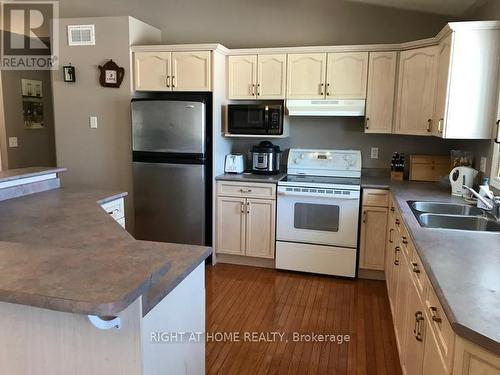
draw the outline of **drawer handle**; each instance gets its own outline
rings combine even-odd
[[[431,132],[432,120],[433,119],[428,119],[427,122],[427,132]]]
[[[395,247],[394,258],[394,265],[395,265],[399,266],[400,262],[399,264],[399,257],[400,247],[398,246]]]
[[[390,210],[392,211],[390,212],[394,212],[395,211],[395,207],[393,205]]]
[[[395,220],[395,224],[399,226],[400,225],[400,221],[401,220],[397,219]]]
[[[408,245],[408,242],[406,236],[402,236],[402,243],[406,245],[407,243]]]
[[[367,222],[367,212],[365,211],[363,211],[363,217],[362,222],[365,223]]]
[[[495,139],[494,138],[495,143],[500,144],[500,120],[498,120],[496,121],[497,129],[497,133]]]
[[[112,211],[108,211],[107,213],[112,216],[116,213],[117,215],[120,211],[119,209],[115,209]]]
[[[412,271],[417,274],[421,274],[419,273],[421,272],[418,266],[418,263],[414,262],[411,263],[413,267]]]
[[[437,308],[432,306],[429,308],[431,313],[432,319],[434,322],[441,323],[442,321],[442,320],[437,314]]]
[[[390,228],[389,235],[389,242],[392,243],[393,243],[392,232],[393,234],[394,229],[392,228]]]
[[[421,323],[423,323],[424,319],[423,313],[421,311],[417,311],[415,314],[415,320],[414,335],[417,341],[422,342],[423,340],[421,329],[422,325]]]
[[[252,191],[252,189],[240,189],[238,190],[242,193],[251,193]]]

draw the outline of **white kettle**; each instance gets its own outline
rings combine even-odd
[[[459,166],[452,169],[450,173],[449,178],[451,185],[452,195],[461,196],[467,196],[471,194],[467,189],[463,189],[463,185],[467,186],[472,187],[474,180],[478,173],[478,171],[470,167],[463,166]]]

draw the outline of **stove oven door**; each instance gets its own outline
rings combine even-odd
[[[278,191],[277,228],[277,241],[283,241],[357,248],[357,241],[359,206],[359,191],[279,186]]]

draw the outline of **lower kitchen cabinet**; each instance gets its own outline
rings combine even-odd
[[[119,224],[124,228],[125,228],[125,215],[124,202],[124,198],[119,198],[114,200],[101,204],[101,207]]]
[[[275,249],[275,233],[276,211],[275,186],[271,184],[244,184],[223,181],[218,183],[217,210],[217,230],[216,253],[274,259]],[[261,198],[266,195],[273,199]]]
[[[430,329],[429,320],[425,321],[425,330],[426,332],[422,374],[445,375],[449,375],[450,373],[447,368],[440,353],[438,344],[434,334]]]
[[[384,270],[384,261],[386,240],[385,235],[387,228],[387,217],[388,209],[384,207],[367,207],[363,206],[362,211],[362,217],[360,241],[360,268],[365,269],[380,270]]]
[[[487,351],[480,347],[461,338],[457,338],[456,342],[455,357],[454,361],[453,374],[460,375],[500,375],[500,356],[499,356]]]

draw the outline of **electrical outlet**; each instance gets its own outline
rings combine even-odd
[[[486,173],[486,168],[487,158],[485,157],[481,157],[480,162],[480,171],[484,173]]]
[[[17,137],[9,137],[8,139],[9,147],[14,148],[14,147],[18,147],[18,141]]]
[[[371,158],[374,159],[378,159],[378,155],[379,151],[378,147],[372,147],[371,150]]]
[[[90,116],[89,120],[89,124],[91,129],[97,129],[97,117],[95,116]]]

